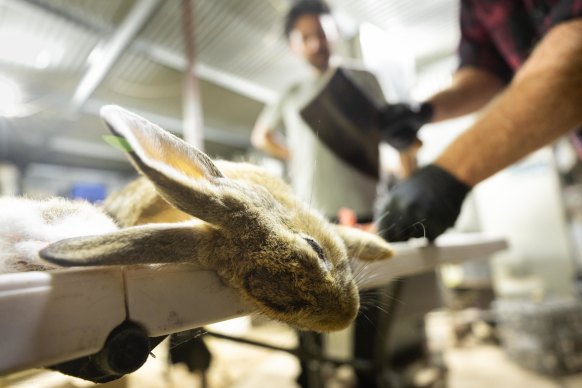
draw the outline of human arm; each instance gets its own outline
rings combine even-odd
[[[382,212],[378,216],[378,227],[383,237],[392,241],[425,236],[432,240],[453,225],[458,215],[465,196],[474,185],[582,124],[582,18],[556,25],[540,43],[506,89],[488,105],[474,124],[448,147],[434,163],[419,170],[408,180],[396,186],[391,195],[380,207]]]
[[[288,160],[290,156],[288,149],[275,129],[281,125],[282,119],[282,109],[284,102],[284,98],[282,95],[276,102],[266,105],[257,120],[250,137],[251,144],[256,148],[270,155],[283,160]]]
[[[540,43],[506,89],[487,108],[474,124],[448,147],[435,163],[469,186],[473,186],[497,172],[581,125],[582,119],[582,18],[559,24],[553,28]]]
[[[467,66],[459,69],[453,76],[453,81],[449,87],[435,94],[417,107],[407,104],[390,104],[383,108],[381,116],[381,131],[384,140],[398,150],[405,158],[414,150],[412,146],[418,146],[417,132],[423,125],[460,117],[474,112],[482,108],[500,92],[505,87],[505,83],[497,76],[487,70],[472,66]]]
[[[263,151],[270,155],[283,160],[288,160],[290,156],[289,150],[277,137],[274,131],[260,122],[257,122],[251,134],[251,143],[254,147]]]
[[[459,117],[480,110],[500,92],[511,78],[512,71],[501,54],[490,32],[489,27],[482,22],[473,0],[461,0],[460,36],[459,51],[460,67],[454,75],[450,86],[436,94],[420,105],[424,110],[408,104],[398,104],[392,107],[387,107],[387,113],[383,133],[386,141],[398,149],[407,148],[416,137],[416,133],[425,123],[433,123]]]
[[[433,113],[430,122],[434,123],[463,116],[478,111],[493,99],[497,94],[503,90],[505,84],[499,77],[488,71],[474,66],[465,66],[457,70],[453,77],[453,80],[450,86],[434,95],[426,101],[432,105]]]
[[[418,167],[418,160],[417,155],[423,143],[417,138],[408,148],[398,151],[399,160],[400,168],[400,172],[399,177],[404,179],[410,177]]]

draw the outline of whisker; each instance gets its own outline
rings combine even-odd
[[[367,320],[368,322],[374,326],[375,326],[375,322],[373,322],[371,318],[367,315],[363,309],[360,309],[358,313],[358,316],[361,316]]]
[[[312,210],[313,206],[313,194],[314,190],[315,174],[312,174],[311,181],[311,187],[310,185],[311,190],[309,202],[309,209]],[[317,154],[313,162],[313,170],[311,171],[317,171]],[[317,132],[316,134],[319,138],[319,134]]]
[[[376,226],[377,227],[380,222],[386,217],[390,214],[389,213],[388,211],[382,214],[373,222],[374,226]]]
[[[358,262],[355,269],[351,269],[356,271],[357,272],[353,272],[353,278],[356,285],[361,285],[363,280],[366,279],[366,275],[365,271],[369,266],[371,264],[364,262]]]
[[[207,331],[203,328],[197,328],[193,329],[180,332],[174,333],[170,336],[169,349],[173,349],[193,339],[198,338],[207,334]]]
[[[402,232],[406,232],[408,230],[412,229],[417,226],[420,225],[423,229],[423,237],[426,238],[426,228],[423,222],[427,219],[423,219],[415,222],[402,230]],[[377,233],[382,237],[389,231],[396,227],[396,224],[394,224],[380,230],[379,229]]]
[[[426,228],[422,222],[423,221],[418,221],[417,223],[413,224],[413,226],[418,225],[420,225],[422,227],[423,231],[423,237],[426,238]]]

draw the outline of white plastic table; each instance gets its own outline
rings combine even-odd
[[[151,338],[199,327],[250,313],[252,308],[244,304],[234,290],[222,284],[214,272],[185,264],[159,266],[80,268],[0,275],[0,375],[55,364],[99,352],[112,330],[126,320],[130,320],[142,326]],[[463,262],[469,260],[487,258],[492,254],[508,247],[504,239],[476,234],[462,235],[444,235],[431,245],[423,241],[393,244],[396,254],[391,260],[364,265],[355,261],[354,266],[363,266],[361,289],[385,284],[395,278],[432,270],[442,264]]]

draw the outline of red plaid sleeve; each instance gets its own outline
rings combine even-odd
[[[570,19],[578,18],[582,17],[582,0],[557,0],[550,10],[547,16],[543,21],[543,32],[545,33],[550,29],[557,24]]]
[[[512,78],[513,71],[508,65],[492,39],[489,28],[482,24],[474,5],[471,0],[461,0],[461,13],[460,17],[461,39],[459,46],[460,67],[467,66],[475,66],[489,71],[498,76],[504,81],[508,81]]]
[[[461,31],[461,40],[459,50],[460,66],[476,66],[490,71],[504,80],[509,81],[513,73],[519,69],[527,59],[536,44],[553,26],[570,19],[582,17],[582,0],[461,0],[461,13],[460,17]]]

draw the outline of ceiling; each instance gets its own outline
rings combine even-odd
[[[17,87],[21,102],[15,106],[11,100],[0,99],[0,161],[7,160],[22,167],[32,163],[41,163],[129,171],[130,167],[123,156],[102,142],[103,128],[98,117],[99,108],[107,102],[122,105],[141,114],[173,132],[182,133],[183,81],[187,66],[183,25],[184,15],[191,15],[195,32],[194,47],[206,152],[228,158],[244,153],[249,147],[250,130],[262,107],[290,82],[304,75],[307,69],[290,54],[281,32],[281,21],[291,0],[192,0],[193,9],[185,14],[182,0],[0,0],[0,91]],[[419,72],[437,68],[441,73],[449,70],[433,66],[453,56],[457,39],[457,0],[336,0],[329,1],[346,41],[356,39],[359,24],[368,23],[382,29],[390,39],[404,43]],[[359,57],[353,50],[345,55]]]

